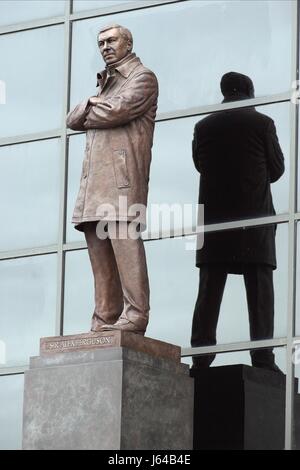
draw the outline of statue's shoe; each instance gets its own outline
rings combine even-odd
[[[102,326],[107,324],[108,323],[97,314],[94,312],[92,317],[91,328],[91,332],[96,332],[101,331],[101,328]]]
[[[120,318],[116,323],[112,325],[106,324],[102,326],[101,327],[99,331],[121,330],[137,334],[144,335],[146,330],[139,327],[132,322],[127,319],[123,318]]]

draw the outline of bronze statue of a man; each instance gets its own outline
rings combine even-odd
[[[73,130],[86,131],[86,148],[79,191],[72,219],[76,229],[84,232],[95,281],[95,309],[92,319],[91,331],[98,331],[115,329],[144,334],[148,323],[149,311],[149,285],[144,247],[139,230],[145,226],[145,211],[140,211],[138,219],[133,208],[141,206],[145,208],[147,203],[150,162],[158,94],[158,84],[155,74],[145,67],[132,51],[133,43],[131,32],[122,26],[115,24],[101,29],[98,35],[98,45],[106,66],[104,71],[97,74],[98,94],[77,105],[67,116],[67,126]],[[132,225],[137,236],[130,236]],[[124,236],[117,236],[122,232]]]

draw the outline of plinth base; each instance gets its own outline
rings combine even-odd
[[[214,367],[202,370],[190,371],[195,380],[194,443],[194,449],[235,450],[239,449],[250,450],[271,450],[284,449],[285,417],[285,377],[279,374],[267,370],[259,369],[243,365],[236,365],[232,366]],[[300,408],[300,402],[295,383],[295,413],[299,418]],[[299,447],[300,437],[299,421],[298,417],[295,421],[295,439]]]
[[[98,347],[91,350],[86,349],[84,343],[84,350],[53,353],[53,346],[50,353],[46,352],[45,343],[51,338],[41,341],[42,357],[31,358],[30,369],[25,374],[23,437],[23,449],[100,449],[133,449],[192,449],[193,415],[193,380],[189,376],[189,369],[187,365],[181,364],[175,354],[171,354],[172,359],[159,358],[141,351],[122,347]],[[114,332],[119,337],[138,342],[140,348],[144,337],[132,338],[133,334]],[[69,346],[79,346],[75,339],[82,339],[84,335],[78,335]],[[164,350],[172,350],[172,344],[165,347],[166,343],[158,342]],[[145,343],[152,342],[152,348],[155,341],[145,337]],[[71,339],[59,338],[65,342]],[[53,343],[58,340],[53,338]]]

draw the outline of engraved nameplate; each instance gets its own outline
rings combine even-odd
[[[108,347],[118,346],[118,335],[114,334],[114,332],[110,333],[105,333],[88,333],[80,335],[65,336],[49,338],[41,338],[40,346],[40,350],[41,354],[55,353],[72,351]]]
[[[124,347],[145,353],[156,357],[169,359],[180,363],[180,347],[167,343],[140,335],[113,329],[112,331],[97,332],[91,333],[91,332],[74,335],[40,338],[40,356],[52,354],[103,348],[120,347]]]

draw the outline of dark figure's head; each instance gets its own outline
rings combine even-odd
[[[254,98],[254,86],[252,80],[247,76],[240,73],[234,72],[230,72],[225,74],[224,74],[222,78],[220,83],[221,91],[224,97],[225,101],[231,101],[250,98]]]

